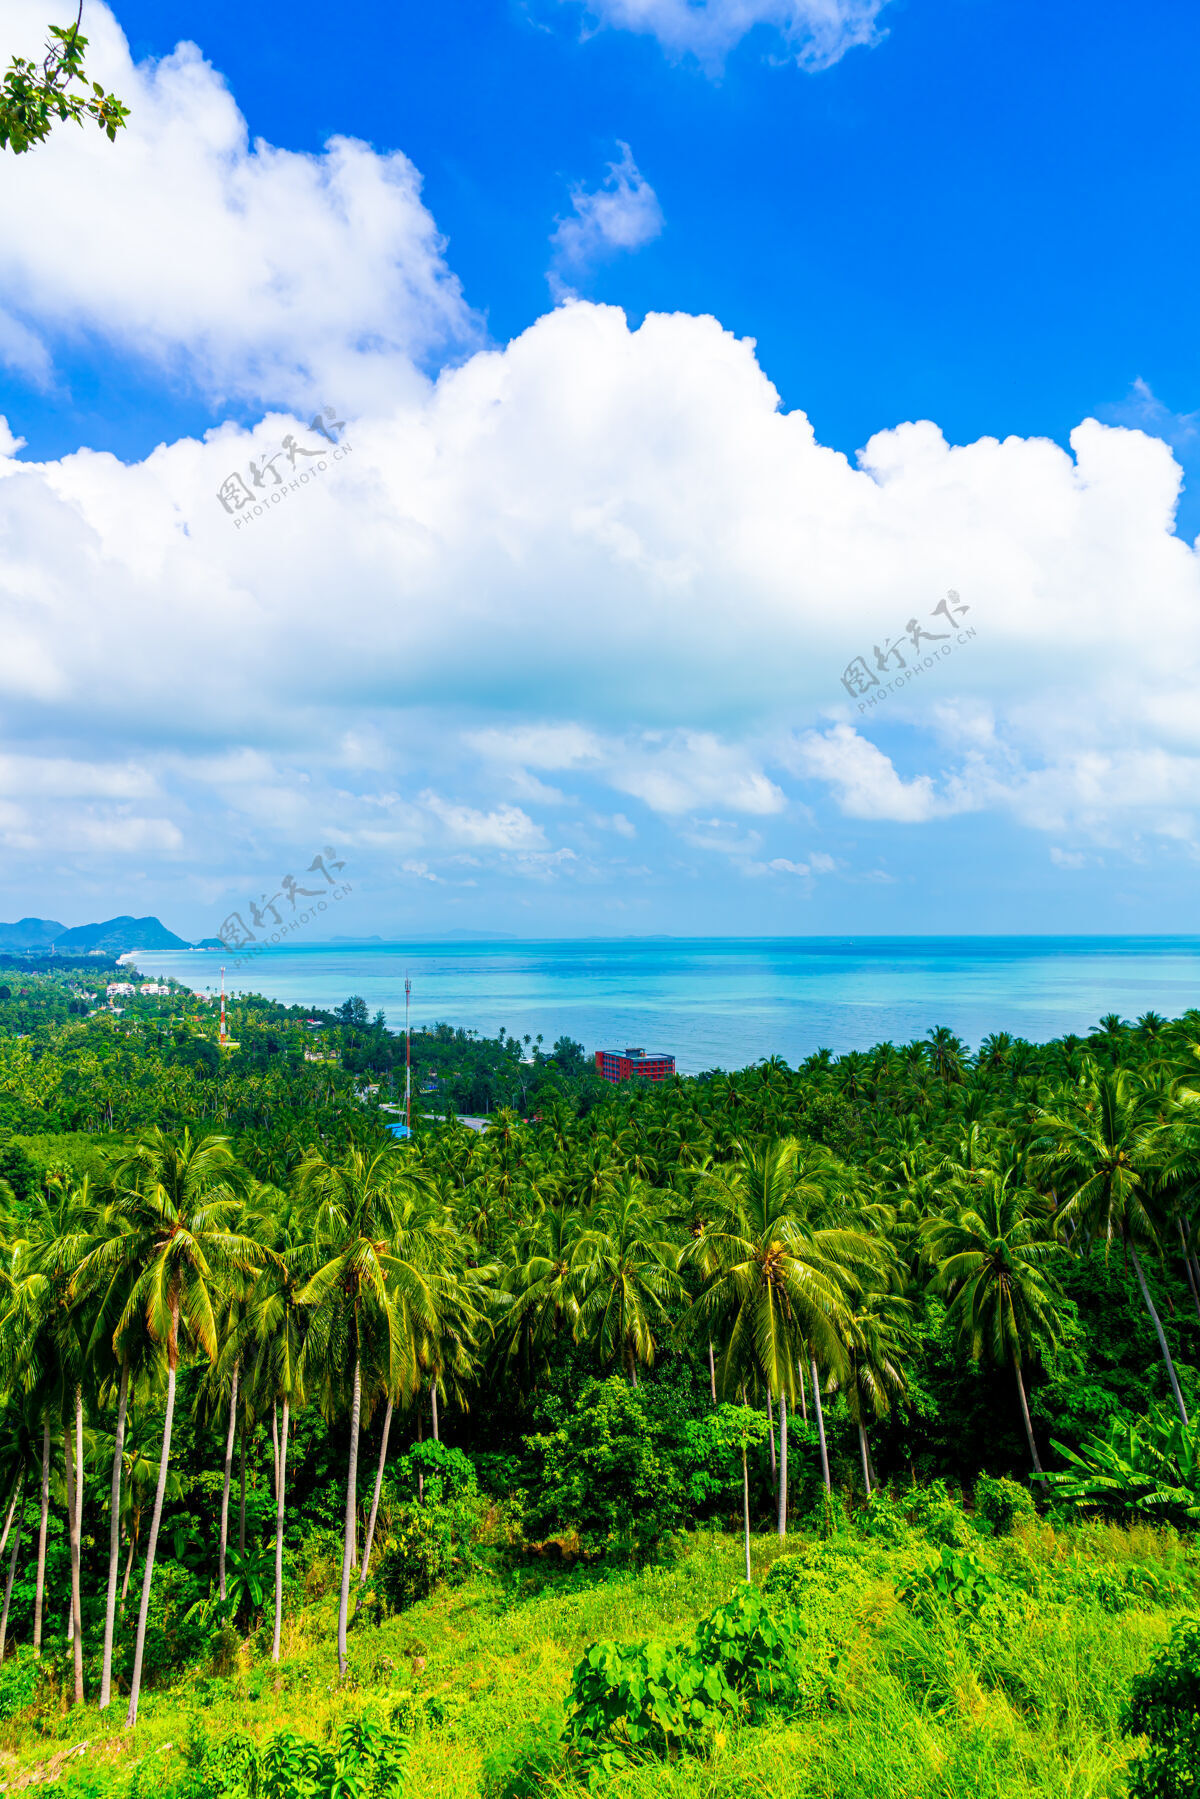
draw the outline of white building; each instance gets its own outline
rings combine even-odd
[[[151,996],[170,996],[171,988],[168,983],[145,982],[140,985],[140,994]]]
[[[109,1001],[117,997],[132,997],[135,993],[135,988],[131,983],[113,982],[106,985],[106,996]]]

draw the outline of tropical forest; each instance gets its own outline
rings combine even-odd
[[[670,1079],[605,1084],[578,1045],[430,1024],[406,1040],[355,996],[327,1013],[237,995],[221,1020],[212,999],[98,961],[18,958],[0,969],[0,1786],[58,1783],[68,1794],[458,1799],[584,1794],[919,1799],[1197,1795],[1200,1778],[1200,1014],[1102,1018],[1089,1034],[1038,1044],[995,1033],[973,1050],[936,1025],[918,1041]]]

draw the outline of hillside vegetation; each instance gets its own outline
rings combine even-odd
[[[1185,1622],[1198,1606],[1200,1314],[1195,1244],[1200,1174],[1200,1016],[1103,1021],[1089,1037],[1038,1046],[995,1035],[973,1057],[944,1029],[905,1047],[611,1090],[566,1038],[552,1049],[438,1027],[414,1037],[419,1104],[411,1141],[388,1130],[402,1046],[354,997],[334,1014],[239,1000],[223,1047],[208,1009],[180,988],[99,1011],[72,973],[7,978],[0,1002],[0,1504],[0,1723],[12,1780],[54,1777],[80,1789],[285,1794],[643,1792],[1094,1793],[1187,1791],[1170,1768],[1195,1767],[1186,1696],[1200,1657]],[[483,1134],[453,1122],[457,1102],[479,1088],[498,1103]],[[1166,1760],[1130,1762],[1162,1726]]]

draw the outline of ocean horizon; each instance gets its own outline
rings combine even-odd
[[[256,992],[286,1003],[329,1009],[357,993],[396,1030],[404,1025],[404,978],[411,977],[413,1028],[444,1022],[494,1036],[500,1029],[550,1045],[563,1034],[583,1042],[588,1052],[634,1046],[675,1055],[680,1073],[744,1066],[775,1054],[794,1064],[822,1046],[839,1055],[884,1041],[904,1043],[945,1025],[975,1049],[987,1034],[1002,1031],[1036,1041],[1087,1030],[1109,1012],[1132,1020],[1149,1011],[1172,1017],[1200,1003],[1200,935],[676,937],[654,936],[523,940],[498,936],[295,942],[251,952],[139,952],[135,964],[148,974],[168,974],[199,991],[218,991],[223,959],[228,992]]]

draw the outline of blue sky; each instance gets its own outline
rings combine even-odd
[[[88,0],[98,68],[134,101],[129,139],[111,147],[72,135],[8,166],[0,206],[0,409],[15,440],[0,487],[0,596],[10,647],[0,779],[4,914],[155,910],[185,933],[209,933],[234,901],[334,841],[356,874],[357,929],[590,931],[1188,930],[1200,789],[1196,654],[1200,383],[1194,319],[1200,15],[1184,5],[1038,7],[987,0],[597,0],[458,0],[437,8],[101,6]],[[321,488],[245,531],[215,505],[215,485],[332,399],[353,447]],[[978,635],[866,715],[838,679],[853,656],[899,641],[953,589]],[[43,14],[35,0],[0,0],[0,50],[27,49]]]

